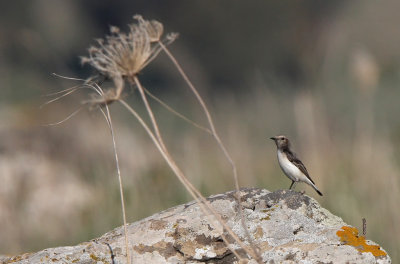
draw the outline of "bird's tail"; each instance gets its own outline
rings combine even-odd
[[[312,180],[308,178],[307,181],[304,181],[309,185],[321,196],[323,196],[323,195],[318,189],[315,185],[313,181]]]
[[[317,188],[313,183],[312,185],[311,185],[316,192],[321,196],[323,196],[323,195]]]

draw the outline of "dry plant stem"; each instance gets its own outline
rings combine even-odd
[[[157,138],[157,141],[161,149],[164,153],[166,159],[170,162],[168,162],[170,166],[186,188],[197,201],[201,207],[203,206],[202,202],[207,203],[206,199],[202,195],[190,182],[184,175],[183,173],[176,164],[171,156],[168,151],[161,136],[156,119],[155,118],[152,110],[145,95],[144,90],[138,78],[135,75],[134,81],[137,86],[142,98],[149,116]],[[207,204],[208,209],[212,211],[215,216],[219,221],[223,221],[220,218],[218,213],[214,211],[211,205]],[[203,209],[206,216],[208,215],[207,210]],[[229,247],[228,241],[224,238],[227,245]]]
[[[199,205],[204,214],[209,218],[209,213],[211,212],[228,232],[244,249],[246,247],[237,236],[222,220],[219,215],[212,207],[209,203],[190,183],[186,178],[167,151],[165,151],[158,140],[154,134],[151,130],[139,115],[124,101],[120,99],[120,103],[128,109],[137,119],[147,132],[158,149],[168,164],[191,195],[196,201]],[[230,248],[231,250],[239,260],[242,259],[234,249]],[[229,243],[226,238],[222,233],[221,236],[229,248]],[[212,218],[209,222],[212,223]]]
[[[151,97],[154,100],[160,104],[169,111],[173,114],[179,117],[190,124],[210,134],[212,134],[211,130],[202,126],[191,120],[185,116],[181,114],[175,110],[167,104],[160,99],[154,95],[149,91],[145,88],[144,89],[145,93]]]
[[[77,90],[81,88],[78,87],[75,87],[75,88],[67,90],[68,91],[60,91],[62,92],[66,92],[60,96],[57,97],[46,102],[39,107],[42,108],[47,105],[59,100],[60,99],[69,95],[73,93]],[[56,95],[58,93],[54,93],[48,96]]]
[[[114,131],[111,119],[109,108],[106,104],[105,106],[106,112],[107,114],[106,119],[108,123],[112,138],[114,153],[117,170],[118,178],[119,182],[120,196],[122,209],[124,228],[125,245],[126,249],[127,263],[130,264],[131,262],[129,246],[127,230],[127,224],[125,208],[125,204],[123,191],[123,187],[121,173],[120,171],[119,160],[117,152],[117,148],[116,144]]]
[[[185,81],[189,86],[192,91],[199,102],[207,118],[212,134],[226,157],[232,168],[234,177],[235,185],[237,192],[239,192],[239,186],[236,166],[228,152],[224,146],[216,131],[212,118],[205,103],[200,95],[197,90],[187,76],[180,65],[175,58],[169,51],[164,44],[160,41],[159,43],[162,48],[177,68],[180,74],[181,74]]]
[[[147,110],[149,116],[156,135],[159,143],[165,152],[166,150],[166,148],[164,144],[156,121],[153,113],[151,109],[147,99],[144,92],[144,89],[141,84],[139,80],[135,75],[133,78],[134,83],[136,84],[141,95],[143,101]]]
[[[241,220],[242,226],[251,246],[252,249],[257,257],[255,259],[258,263],[262,263],[262,259],[256,247],[255,246],[246,226],[242,211],[243,210],[240,199],[240,191],[236,166],[233,160],[223,144],[216,130],[211,116],[205,103],[200,95],[178,62],[172,54],[160,40],[159,42],[161,47],[176,67],[181,75],[192,91],[199,102],[206,116],[213,136],[226,157],[232,168],[234,179],[236,191],[236,197],[238,202],[239,208],[239,213]]]
[[[131,262],[129,247],[127,231],[127,225],[124,199],[122,179],[120,169],[119,160],[117,152],[116,142],[115,137],[111,116],[108,105],[105,104],[106,114],[102,108],[100,109],[106,121],[111,133],[113,145],[114,154],[116,165],[119,182],[120,195],[121,201],[122,212],[123,216],[125,244],[126,248],[127,263],[130,264]],[[49,104],[58,100],[74,92],[79,89],[83,89],[86,88],[94,90],[99,96],[104,97],[105,95],[103,91],[100,86],[95,83],[91,84],[87,83],[82,86],[80,85],[70,88],[64,90],[59,92],[54,93],[51,95],[63,94],[48,102],[43,105]],[[49,125],[53,125],[60,124],[66,121],[71,118],[80,111],[84,107],[81,107],[75,111],[66,118],[59,122]],[[53,75],[63,78],[71,80],[80,81],[85,81],[81,79],[72,78],[59,75],[53,73]]]
[[[109,109],[107,105],[105,105],[106,113],[104,111],[101,107],[100,110],[104,117],[110,130],[110,131],[112,138],[114,154],[116,164],[119,183],[121,202],[122,211],[123,215],[125,244],[126,248],[127,263],[130,264],[131,262],[127,232],[127,225],[125,209],[125,205],[122,184],[122,180],[119,163],[119,159],[118,157],[116,144],[114,131],[112,123],[111,115]],[[101,87],[96,84],[86,84],[86,86],[92,89],[101,96],[104,97],[105,95]]]
[[[47,124],[44,126],[52,126],[59,125],[67,121],[73,117],[80,112],[83,108],[84,107],[81,107],[79,108],[70,114],[65,118],[60,121],[53,123]]]
[[[365,218],[362,218],[362,226],[363,224],[362,232],[363,236],[366,236],[367,228],[367,223]]]
[[[135,110],[128,105],[125,101],[119,99],[119,102],[131,112],[144,128],[168,164],[191,195],[196,201],[199,205],[204,214],[209,218],[209,213],[213,214],[217,219],[217,220],[223,227],[241,247],[253,257],[255,256],[232,230],[227,225],[221,218],[220,216],[211,205],[191,183],[190,183],[176,164],[168,152],[157,139],[155,135]],[[243,259],[230,245],[226,237],[222,234],[220,235],[226,244],[239,260]],[[212,219],[209,223],[213,223]]]

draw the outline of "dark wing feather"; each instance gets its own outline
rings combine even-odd
[[[294,153],[289,150],[290,151],[286,151],[286,153],[288,160],[294,164],[297,168],[299,168],[302,173],[314,184],[315,184],[312,179],[311,179],[305,166],[296,156]]]

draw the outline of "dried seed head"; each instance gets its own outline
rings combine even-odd
[[[110,26],[110,32],[113,34],[117,34],[121,31],[120,30],[118,27],[114,26]]]
[[[88,57],[82,56],[81,55],[80,60],[82,65],[83,65],[90,62],[90,59]]]
[[[83,62],[88,63],[104,75],[112,79],[116,76],[129,77],[133,77],[141,70],[152,60],[156,57],[160,50],[160,46],[156,43],[151,43],[159,40],[163,32],[163,28],[162,24],[156,21],[146,21],[140,16],[134,16],[138,20],[138,24],[133,24],[129,25],[130,30],[127,34],[122,32],[116,27],[111,27],[110,30],[112,34],[103,39],[97,39],[96,41],[99,47],[89,47],[89,59],[84,58]]]
[[[149,36],[151,42],[155,42],[160,41],[161,37],[163,33],[163,25],[159,22],[155,20],[148,21],[143,19],[144,18],[140,15],[135,15],[134,18],[135,19],[138,21],[140,27],[143,27],[147,32]]]
[[[173,42],[174,41],[178,38],[179,34],[174,32],[175,33],[169,33],[166,37],[167,42],[168,44]]]
[[[102,75],[114,81],[115,88],[115,92],[107,94],[108,101],[118,100],[121,95],[124,85],[125,80],[130,81],[159,54],[161,47],[161,37],[163,33],[163,24],[154,20],[150,21],[144,20],[141,16],[137,15],[134,17],[139,23],[129,25],[129,32],[125,33],[120,31],[118,27],[110,27],[111,34],[102,39],[96,39],[97,46],[88,48],[89,56],[81,58],[81,62],[89,64],[97,70]],[[173,38],[169,37],[166,39],[165,44],[170,44],[175,38],[175,34]]]
[[[96,38],[95,40],[99,45],[103,45],[104,43],[104,39],[100,38]]]
[[[89,53],[93,53],[99,51],[99,48],[92,46],[88,49]]]
[[[115,76],[134,77],[142,68],[146,66],[155,50],[151,48],[149,39],[147,34],[144,30],[137,27],[131,27],[131,30],[128,34],[124,33],[115,33],[114,35],[108,36],[104,40],[97,41],[99,47],[93,47],[89,48],[89,64],[104,75],[109,77],[113,80]]]

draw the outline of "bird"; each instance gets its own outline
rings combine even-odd
[[[278,136],[272,137],[270,139],[274,140],[277,147],[277,155],[279,164],[281,168],[284,173],[292,182],[289,188],[290,190],[299,181],[306,183],[312,187],[320,196],[324,195],[319,191],[314,182],[311,178],[305,166],[302,162],[291,149],[291,145],[289,139],[283,135]]]

